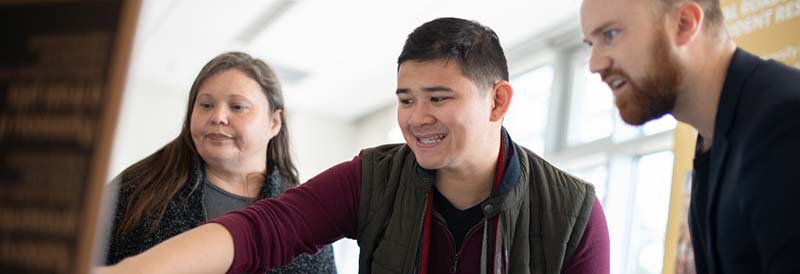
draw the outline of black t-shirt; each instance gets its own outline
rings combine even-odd
[[[456,250],[459,250],[462,243],[470,229],[471,229],[480,222],[481,222],[484,217],[481,207],[481,203],[465,210],[460,210],[456,208],[434,187],[434,198],[433,208],[445,219],[447,226],[455,241]]]
[[[708,225],[708,221],[705,217],[707,206],[709,171],[709,166],[711,151],[702,152],[700,148],[702,147],[702,142],[698,140],[697,149],[694,160],[694,172],[692,180],[692,184],[690,216],[692,242],[696,259],[695,262],[698,269],[706,269],[704,254],[703,250],[697,250],[707,246],[707,241],[705,232]]]

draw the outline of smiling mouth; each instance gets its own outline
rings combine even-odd
[[[424,145],[434,145],[442,141],[447,135],[448,134],[435,134],[437,135],[432,135],[424,137],[416,137],[417,142]]]

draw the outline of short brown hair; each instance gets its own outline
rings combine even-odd
[[[701,6],[705,17],[705,21],[704,25],[712,28],[717,29],[723,26],[724,21],[724,17],[721,8],[719,0],[657,0],[660,9],[659,11],[663,14],[669,11],[669,10],[677,5],[687,2],[694,2]]]

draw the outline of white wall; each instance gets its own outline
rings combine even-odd
[[[189,86],[192,82],[187,83],[186,92],[179,92],[180,88],[166,83],[155,83],[139,81],[130,81],[123,95],[115,136],[112,147],[110,169],[108,174],[109,180],[117,175],[127,167],[151,154],[179,135],[184,118]]]
[[[352,122],[338,118],[314,113],[302,112],[293,112],[288,105],[288,121],[293,155],[300,174],[301,183],[338,163],[349,160],[360,152],[355,141],[358,134],[353,131]]]
[[[396,103],[392,103],[387,105],[382,106],[368,114],[354,121],[354,126],[358,136],[357,141],[358,146],[362,148],[367,148],[390,143],[403,143],[404,140],[398,126],[396,118]]]

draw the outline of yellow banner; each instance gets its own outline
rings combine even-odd
[[[722,8],[725,18],[725,22],[730,35],[740,47],[766,59],[774,59],[794,67],[800,68],[800,0],[730,0],[721,2]]]

